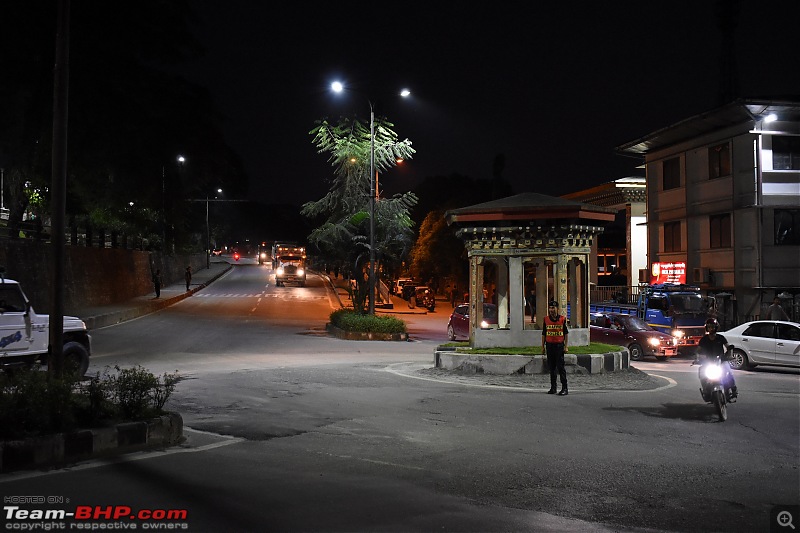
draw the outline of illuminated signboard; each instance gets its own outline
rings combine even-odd
[[[651,269],[651,277],[650,284],[672,283],[679,284],[686,284],[686,262],[653,262]]]

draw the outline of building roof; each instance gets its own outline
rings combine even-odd
[[[536,193],[522,193],[516,195],[475,205],[447,211],[445,217],[449,224],[456,223],[475,223],[523,221],[557,219],[580,219],[600,221],[613,221],[617,211],[604,207]]]
[[[624,155],[642,156],[652,151],[671,146],[702,135],[737,125],[747,125],[753,127],[766,116],[773,113],[777,115],[783,120],[800,120],[800,98],[790,98],[777,100],[742,98],[713,110],[696,115],[669,126],[655,131],[641,138],[617,147],[616,151]]]

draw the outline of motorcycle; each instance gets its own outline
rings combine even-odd
[[[728,361],[718,357],[711,359],[707,359],[701,363],[697,361],[693,362],[692,365],[701,364],[699,375],[701,384],[700,392],[702,397],[705,402],[713,404],[720,421],[726,421],[728,416],[727,413],[727,404],[735,401],[732,390],[724,381],[727,374],[726,369],[723,365],[729,365]],[[731,353],[732,345],[728,352]]]

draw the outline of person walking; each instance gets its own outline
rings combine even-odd
[[[776,296],[773,300],[772,304],[767,310],[766,315],[766,319],[771,320],[781,320],[788,321],[789,317],[781,305],[780,298]]]
[[[160,269],[157,269],[152,277],[152,283],[153,281],[156,297],[156,298],[160,298],[160,295],[162,283]]]
[[[185,275],[186,291],[189,291],[190,286],[192,277],[192,270],[191,266],[187,266],[185,270]]]
[[[557,394],[562,396],[568,394],[567,378],[566,373],[564,355],[568,350],[568,330],[565,317],[558,314],[558,303],[554,300],[550,300],[548,307],[548,315],[543,319],[542,334],[542,353],[546,354],[550,375],[551,387],[547,394],[556,394],[556,372],[558,372],[562,386],[561,391]]]

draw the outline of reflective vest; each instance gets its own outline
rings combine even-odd
[[[558,316],[555,321],[552,321],[548,314],[544,319],[544,326],[545,342],[563,344],[564,342],[564,336],[565,316]]]

